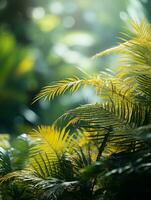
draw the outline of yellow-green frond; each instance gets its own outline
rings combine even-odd
[[[140,148],[140,144],[138,143],[134,146],[134,138],[130,137],[132,131],[134,127],[138,127],[149,123],[148,119],[151,119],[151,115],[150,108],[135,104],[129,104],[125,102],[108,102],[105,104],[85,105],[69,111],[64,115],[68,122],[72,119],[72,123],[74,118],[78,118],[78,122],[76,119],[74,125],[68,123],[71,127],[75,129],[75,131],[79,130],[84,132],[84,137],[79,140],[79,144],[83,145],[87,143],[86,142],[85,137],[87,140],[94,141],[96,145],[104,144],[103,143],[104,140],[107,140],[104,149],[103,155],[109,155],[116,152],[120,152],[124,150],[129,150],[133,148]]]
[[[53,126],[41,126],[43,127],[38,127],[38,129],[33,131],[30,135],[33,138],[31,139],[37,140],[37,145],[35,146],[31,149],[31,153],[35,151],[35,153],[37,148],[38,152],[52,154],[54,154],[55,157],[57,153],[58,155],[63,153],[67,151],[67,150],[70,151],[70,147],[72,147],[73,146],[75,142],[74,139],[74,135],[69,135],[69,134],[65,129],[59,130],[58,130]]]
[[[64,94],[66,91],[75,92],[83,85],[87,85],[98,86],[103,85],[103,79],[102,80],[100,76],[93,76],[88,79],[79,79],[78,77],[70,78],[60,81],[57,82],[49,86],[44,87],[34,100],[34,102],[41,99],[42,98],[51,100],[52,99],[56,96],[58,96]],[[103,77],[103,75],[101,76]]]
[[[138,23],[134,20],[131,21],[131,25],[132,27],[131,31],[136,38],[144,39],[150,41],[151,39],[151,27],[149,23],[144,19],[140,22],[142,23]]]
[[[51,100],[52,99],[56,96],[58,96],[65,93],[66,91],[75,92],[76,92],[85,81],[86,80],[82,80],[77,77],[73,77],[75,78],[67,78],[67,79],[52,83],[52,85],[44,87],[41,91],[36,97],[34,100],[34,102],[40,100],[42,98]]]
[[[125,48],[124,44],[121,44],[117,46],[111,48],[98,53],[91,58],[94,59],[99,58],[110,55],[111,54],[120,54],[124,52],[125,52]]]
[[[39,127],[38,129],[33,131],[30,135],[37,143],[31,150],[30,153],[29,167],[31,168],[37,173],[39,177],[47,177],[51,175],[55,170],[55,175],[57,172],[57,163],[59,163],[61,158],[70,153],[77,144],[75,139],[75,135],[70,135],[65,129],[59,130],[58,130],[53,126],[51,127],[47,126]]]
[[[132,88],[134,89],[132,90],[137,92],[133,92],[133,96],[135,96],[135,100],[138,100],[136,101],[143,104],[147,104],[149,105],[151,101],[151,67],[149,66],[144,65],[142,66],[138,65],[134,66],[126,65],[128,66],[121,66],[118,71],[116,75],[120,79],[122,80],[128,85]]]
[[[97,94],[103,98],[110,98],[116,95],[120,97],[118,98],[133,98],[137,92],[136,88],[131,87],[131,85],[125,81],[120,78],[121,77],[116,77],[108,73],[103,72],[98,75],[95,75],[88,78],[89,79],[70,78],[57,82],[56,83],[43,89],[35,99],[35,101],[36,101],[42,98],[48,99],[52,99],[56,96],[60,95],[66,92],[67,91],[74,92],[78,90],[83,84],[83,86],[87,85],[94,86],[95,89]]]
[[[74,126],[75,130],[77,130],[84,131],[84,135],[82,139],[79,142],[80,146],[86,144],[86,142],[85,138],[87,138],[87,141],[94,141],[95,146],[100,146],[100,145],[104,140],[107,134],[109,133],[108,139],[107,140],[107,144],[109,144],[113,146],[111,147],[115,146],[116,141],[120,140],[120,142],[118,145],[118,151],[122,149],[127,148],[127,145],[131,143],[131,140],[128,140],[128,131],[130,127],[127,122],[123,119],[120,119],[118,115],[116,115],[114,111],[111,109],[116,109],[112,107],[114,106],[108,105],[97,104],[95,105],[87,105],[71,110],[70,111],[66,113],[66,120],[68,117],[68,122],[69,120],[74,118],[74,117],[79,119]],[[105,151],[107,151],[108,147],[107,148]],[[123,110],[123,114],[124,116],[124,112]],[[117,107],[116,110],[118,109]]]
[[[150,65],[151,67],[151,42],[150,44],[151,38],[151,27],[149,23],[144,20],[142,20],[141,24],[134,21],[131,22],[132,29],[131,27],[130,32],[131,33],[127,34],[123,34],[124,37],[126,35],[126,40],[125,38],[121,38],[124,42],[117,46],[99,53],[94,56],[94,58],[97,58],[109,55],[114,53],[117,54],[121,54],[122,62],[127,64],[131,64],[132,66],[136,64],[139,65]]]
[[[10,181],[10,180],[15,178],[18,177],[21,172],[22,171],[13,171],[15,172],[11,172],[5,175],[0,177],[0,185],[4,183],[2,182],[6,182]]]

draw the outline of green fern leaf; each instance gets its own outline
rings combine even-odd
[[[60,81],[56,82],[53,84],[49,86],[44,87],[40,93],[38,94],[34,100],[35,103],[36,101],[41,99],[42,98],[48,99],[46,98],[50,99],[49,100],[54,98],[54,97],[65,93],[66,91],[75,92],[80,88],[81,84],[82,84],[86,81],[84,80],[80,80],[79,78],[75,77],[74,78],[70,78]]]

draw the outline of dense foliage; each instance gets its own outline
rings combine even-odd
[[[1,199],[14,199],[18,197],[21,199],[38,199],[42,200],[46,199],[79,200],[96,200],[94,199],[107,200],[147,199],[151,194],[151,141],[150,137],[151,131],[151,59],[151,26],[146,21],[142,20],[140,24],[132,20],[130,33],[123,33],[122,40],[124,41],[118,46],[97,54],[94,59],[111,54],[119,54],[119,59],[118,66],[110,72],[104,70],[95,75],[82,74],[82,78],[77,76],[53,83],[49,86],[44,87],[34,100],[36,101],[42,98],[51,100],[56,96],[64,94],[66,91],[75,92],[82,86],[92,86],[95,90],[99,100],[94,104],[88,104],[68,111],[56,120],[52,126],[42,126],[32,131],[28,136],[24,134],[17,139],[13,147],[7,145],[0,150],[0,173],[1,195]]]

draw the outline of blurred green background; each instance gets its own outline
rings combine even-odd
[[[105,58],[102,60],[92,61],[91,57],[98,52],[105,49],[116,45],[119,40],[120,32],[124,31],[124,27],[129,26],[129,19],[133,18],[139,21],[144,17],[151,19],[150,9],[151,7],[151,1],[147,0],[57,0],[0,0],[0,133],[7,133],[15,135],[19,135],[38,125],[42,125],[50,124],[66,110],[81,104],[95,101],[96,99],[91,89],[86,88],[71,96],[69,94],[56,98],[53,102],[46,101],[42,101],[32,104],[32,100],[42,87],[54,81],[77,75],[83,76],[83,71],[87,73],[92,74],[101,70],[109,68],[115,65],[116,61],[116,57]]]

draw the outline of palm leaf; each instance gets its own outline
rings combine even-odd
[[[41,91],[36,97],[34,100],[34,102],[41,99],[42,98],[48,99],[46,98],[50,99],[49,100],[54,98],[54,97],[62,94],[66,92],[66,91],[75,92],[79,89],[82,84],[85,84],[85,80],[82,80],[76,77],[72,78],[69,78],[58,82],[54,82],[52,85],[44,87]]]
[[[121,55],[125,58],[124,61],[136,62],[138,64],[146,64],[146,62],[149,62],[150,64],[150,53],[151,47],[149,42],[151,37],[151,27],[144,19],[139,25],[136,21],[132,20],[131,25],[132,29],[131,29],[129,34],[127,34],[123,33],[123,35],[127,37],[129,39],[122,38],[124,37],[120,38],[125,42],[117,46],[99,53],[94,56],[94,58],[98,58],[109,55],[114,53],[117,54],[123,54]]]
[[[63,171],[63,167],[65,167],[65,162],[67,163],[66,156],[66,154],[71,153],[72,149],[77,145],[75,138],[76,136],[75,134],[71,135],[63,129],[61,131],[57,130],[53,126],[51,127],[39,127],[38,130],[34,130],[30,135],[32,139],[37,140],[37,144],[30,150],[30,156],[29,167],[33,168],[36,174],[40,177],[41,177],[45,178],[50,176],[57,177],[61,178],[59,177],[64,174],[65,168]],[[61,169],[62,171],[59,170]]]
[[[95,145],[98,145],[98,150],[100,150],[102,145],[103,151],[102,149],[100,155],[109,155],[114,152],[118,152],[128,150],[128,151],[135,150],[142,148],[142,144],[138,139],[136,143],[136,138],[130,136],[134,133],[133,128],[149,123],[148,119],[151,119],[151,115],[149,107],[138,106],[137,104],[131,106],[123,103],[123,105],[119,104],[114,106],[113,102],[105,104],[87,105],[77,108],[69,111],[60,118],[61,119],[67,120],[69,128],[71,127],[77,130],[83,131],[87,133],[87,140],[91,141],[91,140],[95,142]],[[75,124],[73,124],[74,118],[79,120],[75,120]],[[107,137],[107,133],[111,133],[108,135]],[[72,122],[70,125],[70,121]]]
[[[41,199],[50,199],[54,200],[59,197],[64,193],[69,192],[71,193],[80,190],[80,183],[77,181],[65,181],[60,179],[54,178],[51,177],[45,180],[39,177],[36,177],[31,174],[30,174],[26,172],[21,173],[23,174],[17,176],[16,178],[24,183],[29,187],[34,188],[34,190],[37,198],[38,195],[40,198]]]
[[[110,48],[99,53],[98,53],[91,58],[94,59],[99,58],[110,55],[111,54],[120,54],[125,52],[125,48],[124,44],[120,44],[120,45]]]
[[[81,87],[79,86],[85,85],[89,85],[94,86],[98,89],[104,88],[104,86],[109,80],[110,75],[109,74],[101,73],[98,76],[94,75],[95,76],[91,76],[87,79],[80,79],[77,77],[73,78],[69,78],[61,81],[56,82],[49,86],[47,86],[44,88],[42,90],[36,97],[34,101],[34,102],[41,99],[42,98],[51,100],[52,99],[56,96],[64,94],[66,91],[75,92]]]
[[[132,146],[133,139],[129,137],[129,133],[132,128],[128,124],[126,121],[121,119],[112,112],[111,111],[111,107],[109,112],[109,107],[99,104],[95,104],[97,105],[87,105],[68,111],[65,115],[64,114],[60,120],[64,119],[68,122],[73,120],[74,118],[78,118],[78,120],[74,125],[69,123],[68,124],[69,126],[74,127],[75,130],[79,129],[77,130],[83,131],[90,134],[87,134],[87,139],[90,140],[97,141],[97,144],[103,144],[103,142],[106,137],[107,132],[111,132],[104,144],[103,147],[103,154],[111,154],[111,152],[124,150],[125,149],[130,149]],[[118,144],[116,143],[119,142]]]
[[[69,133],[64,131],[66,129],[58,130],[53,126],[52,127],[48,126],[41,126],[43,127],[38,127],[38,129],[37,130],[33,130],[30,134],[30,137],[35,140],[37,141],[37,145],[32,148],[31,151],[31,155],[32,155],[36,154],[36,150],[38,150],[38,154],[39,152],[44,153],[42,152],[48,153],[52,152],[52,154],[58,153],[58,155],[63,153],[68,147],[70,151],[70,149],[71,145],[72,147],[74,143],[74,136],[69,135]]]

